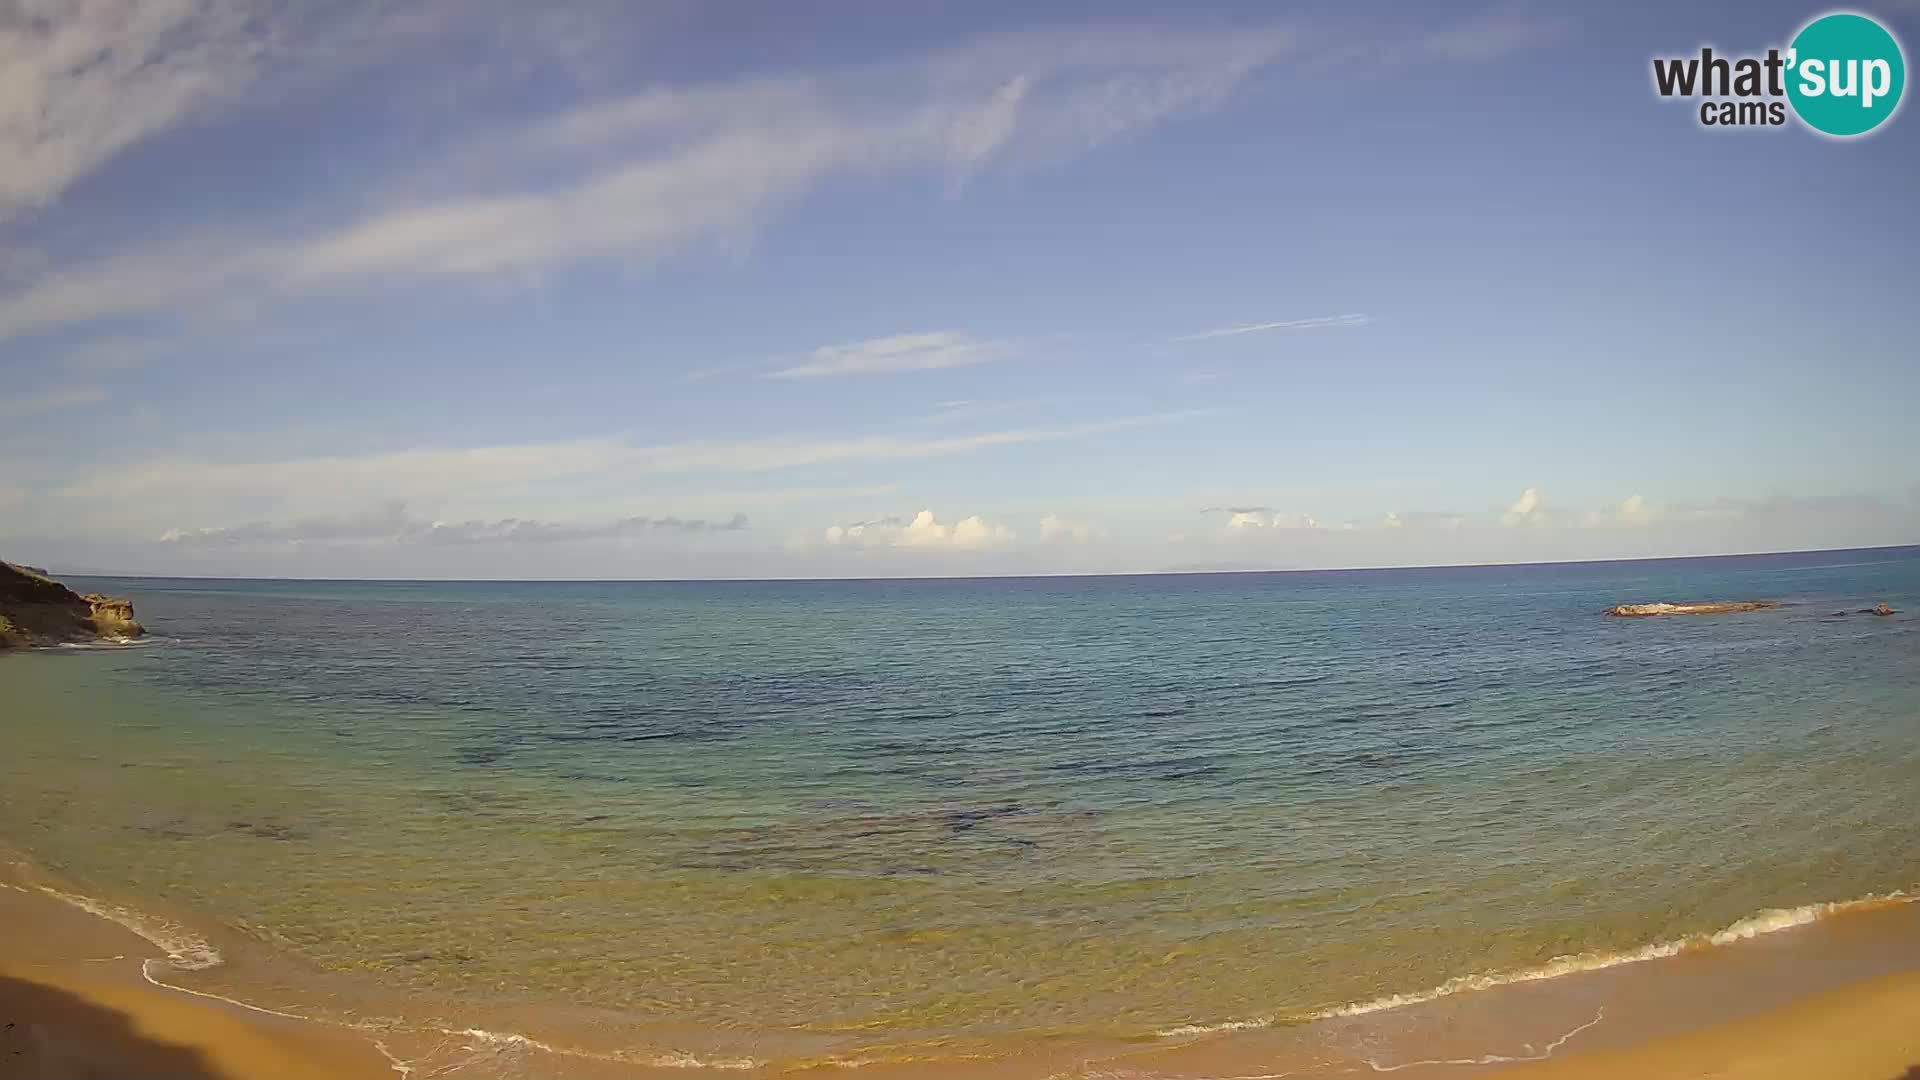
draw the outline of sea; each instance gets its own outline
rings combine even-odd
[[[145,968],[151,981],[296,1015],[499,1051],[495,1075],[569,1076],[570,1060],[716,1071],[851,1069],[892,1062],[981,1062],[1042,1047],[1141,1044],[1348,1016],[1750,937],[1920,888],[1920,547],[1648,561],[1357,571],[981,579],[692,582],[496,582],[72,579],[76,587],[130,597],[152,634],[141,643],[0,656],[0,841],[54,893],[140,931],[168,954]],[[1777,609],[1627,620],[1602,614],[1619,602],[1779,600]],[[434,1069],[395,1054],[402,1076]]]

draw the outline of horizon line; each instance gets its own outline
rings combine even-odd
[[[1463,563],[1437,563],[1339,567],[1172,569],[1123,572],[1074,572],[1002,574],[946,574],[870,576],[557,578],[283,577],[222,576],[48,571],[51,577],[177,581],[244,581],[409,584],[712,584],[1034,580],[1292,574],[1369,573],[1392,571],[1521,568],[1704,560],[1774,556],[1920,551],[1920,542],[1852,547],[1724,552],[1701,554]]]

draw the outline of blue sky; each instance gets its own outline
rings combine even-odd
[[[1114,572],[1599,558],[1920,542],[1918,126],[1909,109],[1867,139],[1826,141],[1801,127],[1713,131],[1651,89],[1650,57],[1780,46],[1819,9],[1789,4],[1245,4],[1164,9],[1117,4],[576,4],[538,12],[505,1],[286,5],[247,0],[28,2],[0,10],[0,554],[79,571],[302,576],[635,577]],[[1906,41],[1920,37],[1920,5],[1865,6]]]

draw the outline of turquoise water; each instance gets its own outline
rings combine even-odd
[[[9,657],[0,662],[0,839],[88,893],[169,910],[219,944],[230,963],[189,976],[218,992],[325,1012],[366,993],[431,1004],[437,1016],[527,1016],[637,1052],[658,1042],[714,1059],[776,1060],[992,1048],[1046,1036],[1137,1037],[1234,1021],[1284,1023],[1477,974],[1521,971],[1567,954],[1600,958],[1720,929],[1762,911],[1913,889],[1920,880],[1920,622],[1831,613],[1879,602],[1920,610],[1920,548],[1782,556],[1503,568],[1114,578],[762,583],[350,583],[96,579],[75,584],[133,598],[153,644]],[[1777,611],[1624,621],[1598,614],[1614,602],[1778,598]]]

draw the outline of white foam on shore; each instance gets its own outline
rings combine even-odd
[[[69,651],[137,648],[146,647],[155,643],[152,639],[115,636],[102,636],[98,640],[87,642],[56,642],[50,648]]]
[[[1717,931],[1649,945],[1621,953],[1588,953],[1557,957],[1535,967],[1508,972],[1461,975],[1426,990],[1390,995],[1320,1010],[1298,1019],[1312,1021],[1364,1015],[1428,1002],[1459,993],[1554,978],[1672,956],[1693,949],[1723,946],[1810,924],[1838,913],[1913,902],[1920,896],[1899,890],[1852,900],[1764,910],[1738,920]],[[369,1031],[392,1031],[396,1026],[335,1021],[271,1009],[216,994],[162,982],[153,972],[158,967],[181,971],[207,970],[225,963],[222,954],[212,944],[176,923],[85,896],[38,884],[40,892],[127,929],[165,952],[166,959],[151,958],[141,961],[142,978],[158,988],[212,1000],[266,1015]],[[560,1056],[670,1068],[748,1070],[767,1064],[752,1058],[702,1058],[681,1051],[603,1053],[558,1047],[518,1033],[429,1026],[413,1029],[470,1041],[464,1049],[474,1053],[530,1051]],[[1155,1033],[1162,1038],[1180,1038],[1271,1027],[1282,1019],[1268,1016],[1206,1024],[1184,1024]],[[1602,1020],[1603,1014],[1560,1037],[1538,1057],[1489,1057],[1474,1060],[1414,1062],[1388,1066],[1367,1062],[1376,1072],[1389,1072],[1418,1065],[1484,1065],[1538,1060]],[[381,1042],[375,1046],[400,1076],[409,1077],[420,1062],[400,1059]],[[7,884],[9,888],[28,893],[22,886]]]
[[[1319,1010],[1302,1018],[1311,1021],[1356,1016],[1426,1003],[1459,993],[1513,984],[1538,981],[1674,956],[1691,949],[1722,946],[1806,925],[1835,914],[1920,900],[1902,890],[1848,901],[1818,903],[1787,909],[1768,909],[1743,918],[1719,930],[1615,953],[1585,953],[1556,957],[1540,965],[1515,971],[1461,975],[1425,990],[1394,994]],[[1269,1016],[1207,1024],[1188,1024],[1156,1032],[1161,1037],[1186,1037],[1274,1026],[1281,1018]]]
[[[40,891],[63,902],[123,927],[157,947],[167,954],[169,964],[179,970],[203,970],[223,964],[223,957],[213,945],[174,923],[88,897],[65,892],[42,885]]]
[[[743,1070],[756,1068],[764,1063],[756,1060],[740,1058],[703,1059],[688,1053],[677,1051],[659,1054],[616,1052],[602,1053],[557,1047],[518,1033],[492,1031],[479,1028],[458,1029],[432,1028],[436,1032],[448,1036],[470,1040],[480,1046],[467,1045],[466,1050],[484,1052],[533,1051],[574,1058],[672,1068],[699,1068],[723,1070]]]

